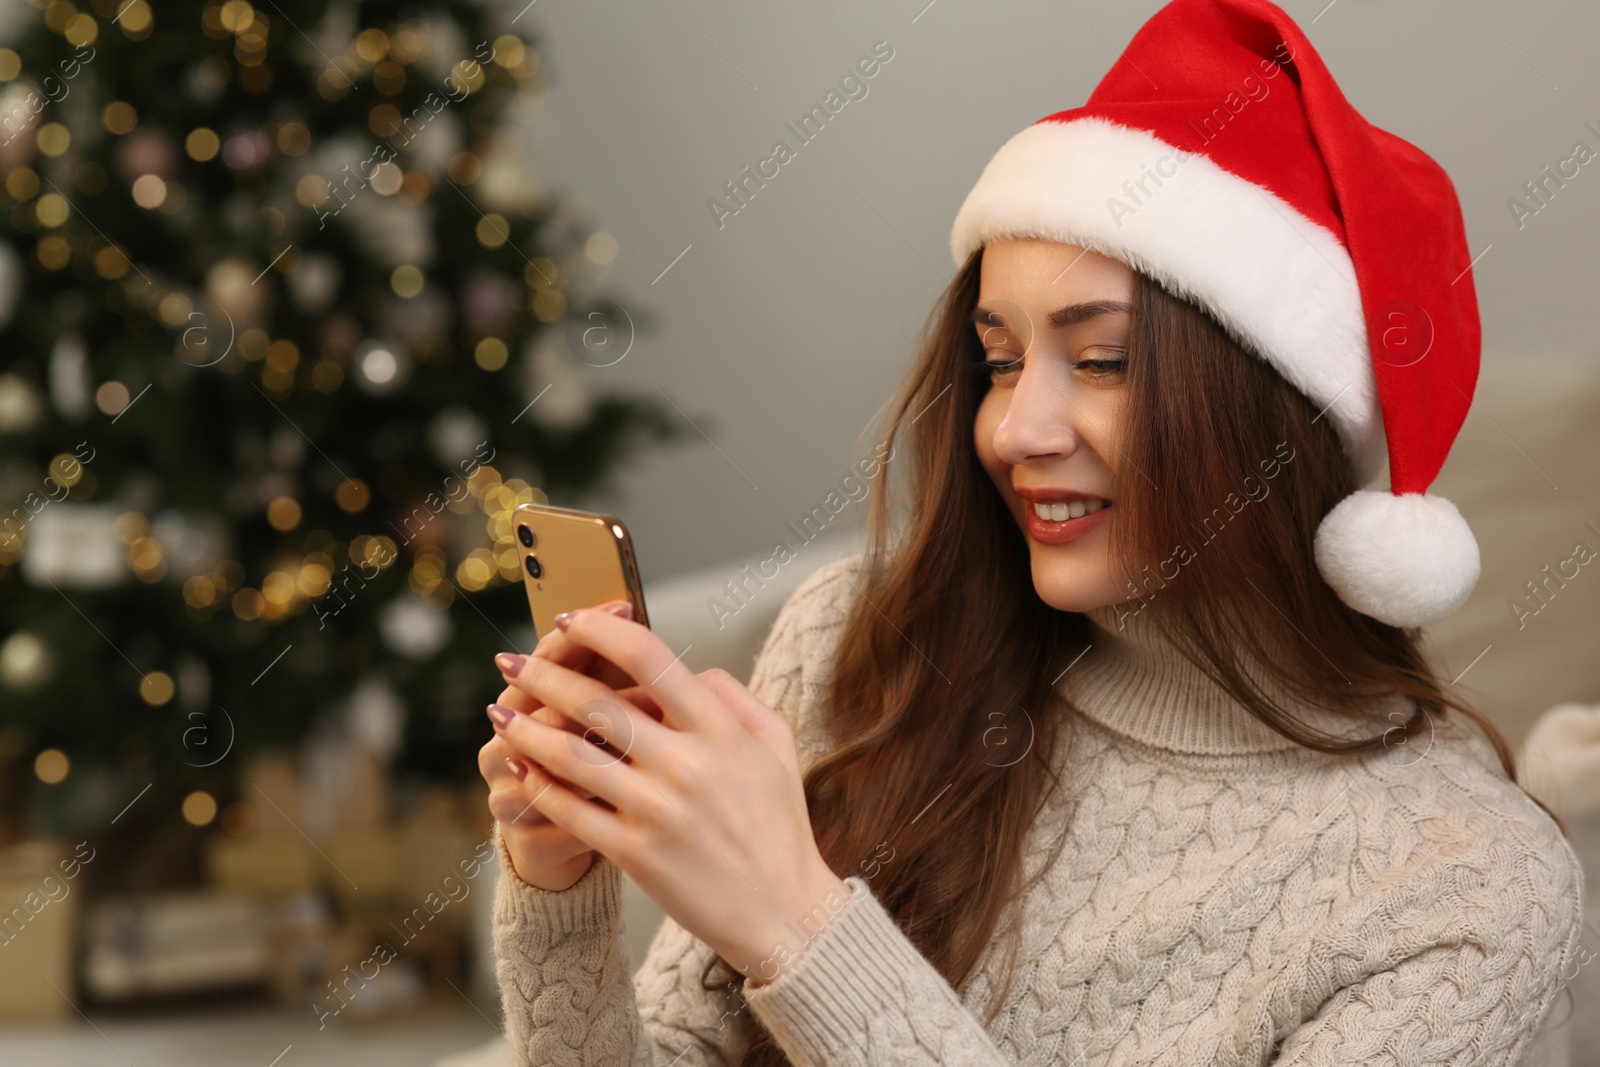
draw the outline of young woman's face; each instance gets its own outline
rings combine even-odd
[[[1124,578],[1114,572],[1109,549],[1118,511],[1111,490],[1126,395],[1126,365],[1134,274],[1127,265],[1073,245],[1038,239],[1009,239],[988,243],[982,254],[980,291],[974,326],[992,370],[973,428],[979,458],[1027,540],[1036,592],[1057,610],[1083,611],[1133,598]]]

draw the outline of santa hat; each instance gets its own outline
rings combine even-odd
[[[1144,24],[1083,106],[1048,115],[1014,136],[996,152],[956,215],[950,242],[956,264],[990,240],[1028,236],[1075,244],[1125,262],[1202,307],[1309,399],[1332,422],[1361,485],[1371,482],[1388,462],[1389,491],[1359,490],[1323,517],[1314,539],[1317,568],[1346,605],[1395,626],[1417,626],[1445,617],[1466,599],[1479,575],[1479,552],[1471,531],[1452,502],[1428,492],[1469,409],[1478,373],[1480,330],[1468,248],[1457,197],[1445,170],[1415,146],[1367,122],[1348,102],[1306,37],[1285,12],[1265,0],[1173,0]]]

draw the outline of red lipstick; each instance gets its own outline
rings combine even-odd
[[[1104,498],[1088,493],[1067,489],[1014,487],[1016,492],[1025,502],[1026,529],[1030,538],[1045,544],[1061,544],[1070,542],[1089,533],[1106,522],[1113,505]],[[1071,503],[1075,501],[1098,501],[1102,504],[1098,510],[1078,517],[1061,520],[1049,520],[1039,517],[1032,504]]]

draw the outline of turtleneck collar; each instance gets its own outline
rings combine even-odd
[[[1221,755],[1276,751],[1302,747],[1257,719],[1159,633],[1148,610],[1133,613],[1110,604],[1084,613],[1092,624],[1089,648],[1058,683],[1081,712],[1109,730],[1154,747],[1182,753]],[[1349,739],[1381,733],[1373,723],[1361,723],[1309,704],[1289,693],[1257,665],[1245,665],[1248,672],[1270,699],[1310,729]],[[1405,722],[1404,715],[1385,720],[1388,711],[1412,708],[1408,698],[1396,693],[1393,704],[1374,709],[1376,724]]]

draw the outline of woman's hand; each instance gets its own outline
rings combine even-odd
[[[618,666],[639,684],[620,692],[578,670],[537,657],[496,656],[497,663],[517,691],[589,729],[583,737],[531,715],[489,710],[501,738],[529,763],[524,785],[541,815],[566,835],[562,847],[587,846],[607,856],[668,914],[739,970],[770,982],[794,953],[827,922],[850,890],[821,858],[811,830],[792,731],[783,715],[763,704],[730,674],[717,668],[695,675],[657,635],[638,623],[594,609],[580,609],[566,619],[565,637]]]
[[[499,825],[517,876],[529,885],[551,890],[567,889],[587,872],[596,854],[590,846],[550,822],[532,802],[538,788],[528,781],[526,763],[498,732],[479,751],[479,769],[490,788],[489,809]],[[629,681],[618,668],[557,630],[543,635],[532,655],[602,679]],[[505,687],[496,703],[553,727],[582,733],[585,728],[516,687]],[[607,611],[627,613],[632,606],[623,601],[613,601],[598,606]],[[577,794],[586,798],[594,795],[579,788]]]

